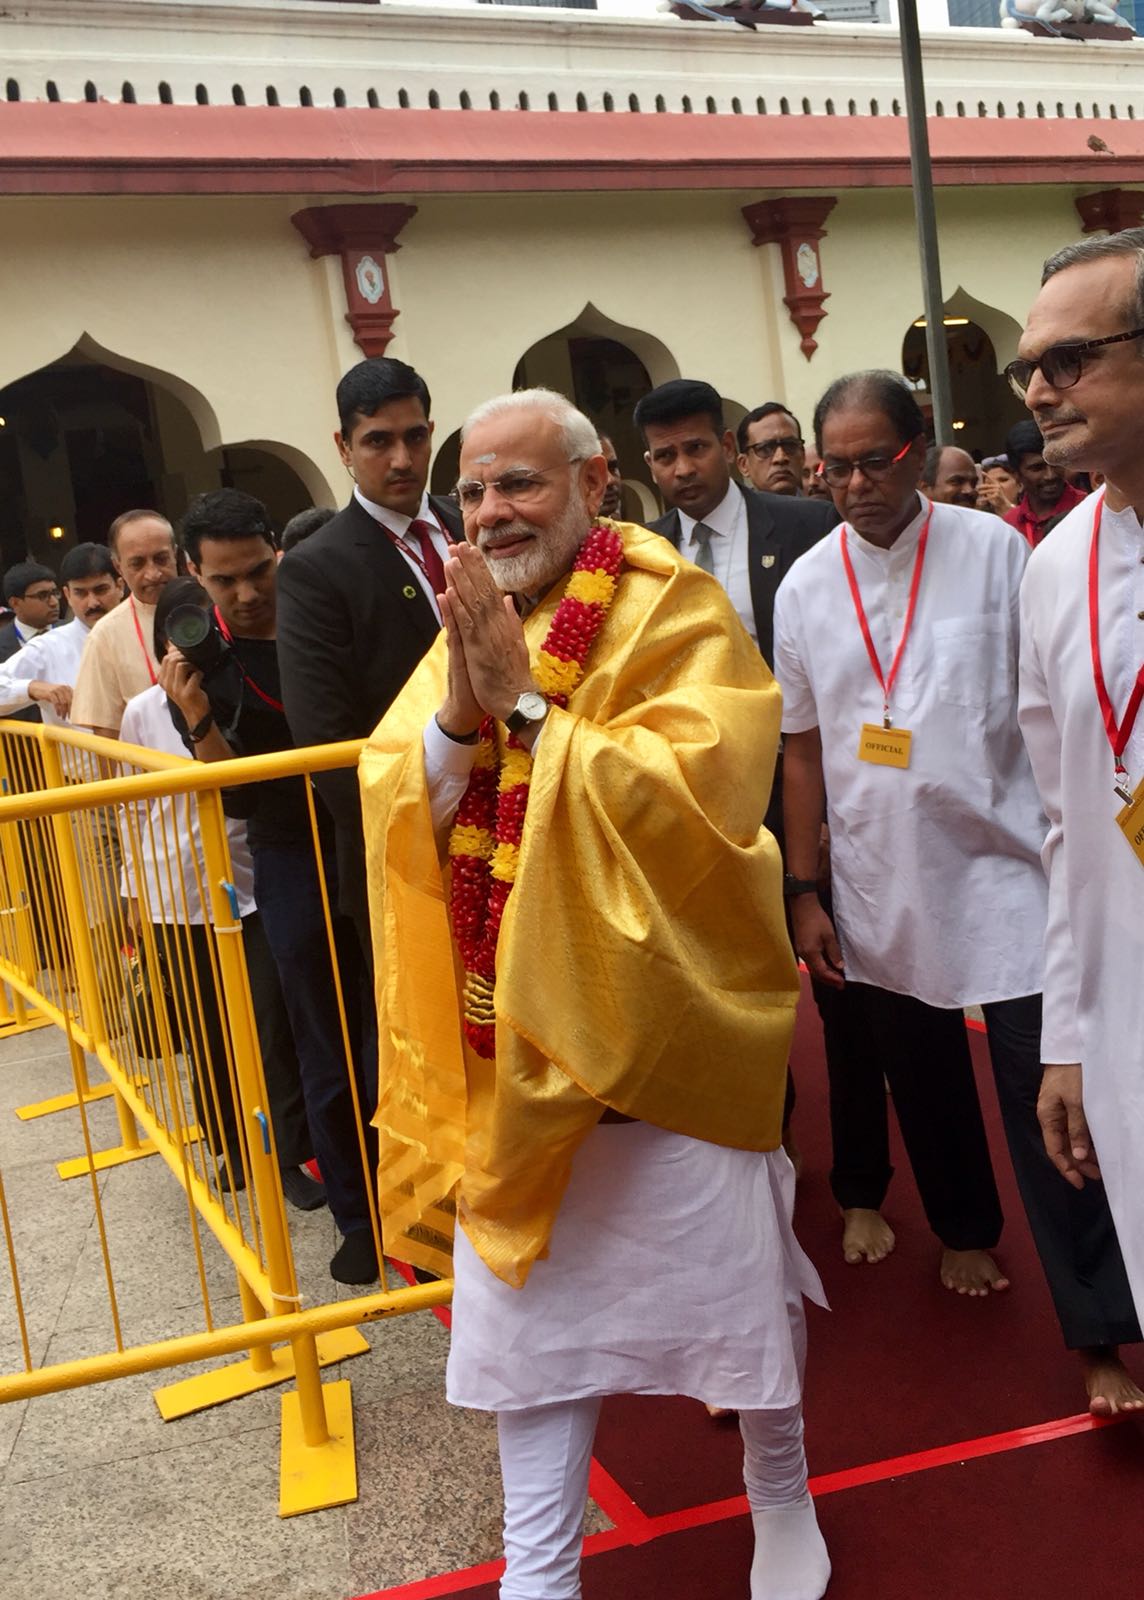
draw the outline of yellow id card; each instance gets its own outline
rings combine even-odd
[[[1117,823],[1140,862],[1144,866],[1144,780],[1136,789],[1132,800],[1118,813]]]
[[[858,751],[858,758],[863,761],[903,769],[909,766],[912,734],[907,729],[889,728],[874,724],[863,724]]]

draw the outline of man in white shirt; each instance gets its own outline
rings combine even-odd
[[[125,512],[110,525],[107,542],[116,568],[129,591],[126,600],[93,626],[87,641],[75,685],[70,716],[73,723],[110,738],[118,737],[121,718],[128,701],[158,679],[153,637],[155,605],[164,586],[177,575],[174,531],[166,518],[156,511],[142,509]]]
[[[32,561],[21,561],[4,573],[2,584],[3,599],[13,612],[11,619],[0,625],[0,662],[8,660],[29,642],[55,626],[60,614],[60,595],[55,575],[50,569]],[[17,715],[20,720],[41,721],[38,708],[26,705]]]
[[[1055,468],[1104,474],[1105,490],[1076,507],[1032,554],[1022,591],[1020,721],[1051,828],[1043,851],[1050,887],[1040,1112],[1048,1152],[1069,1183],[1084,1194],[1107,1195],[1119,1234],[1138,1313],[1144,1313],[1144,983],[1144,862],[1140,855],[1140,785],[1144,775],[1144,719],[1135,714],[1144,657],[1144,468],[1137,421],[1144,390],[1144,230],[1133,229],[1067,246],[1049,260],[1009,375],[1044,436],[1044,459]],[[1113,1397],[1113,1408],[1140,1408],[1144,1397],[1134,1384]]]
[[[776,604],[776,669],[785,698],[787,860],[795,879],[814,875],[820,822],[828,806],[836,926],[798,883],[790,900],[797,950],[821,981],[853,989],[874,1033],[929,1223],[942,1242],[941,1281],[961,1294],[982,1295],[1008,1286],[991,1253],[1003,1225],[961,1008],[982,1004],[1006,1132],[1021,1191],[1067,1344],[1082,1351],[1091,1404],[1107,1400],[1108,1346],[1138,1334],[1108,1211],[1074,1212],[1034,1136],[1047,893],[1039,856],[1046,826],[1015,714],[1019,589],[1028,551],[1018,534],[985,512],[928,502],[917,492],[925,458],[924,419],[900,376],[868,371],[835,381],[819,402],[814,423],[825,476],[847,521],[793,568]],[[884,1161],[884,1133],[868,1129],[879,1163]]]
[[[420,375],[403,362],[376,357],[359,363],[341,379],[335,397],[340,425],[334,439],[355,487],[348,506],[283,558],[279,568],[277,636],[283,699],[292,735],[299,747],[364,737],[371,732],[439,632],[440,612],[436,597],[444,590],[443,566],[450,540],[461,536],[456,503],[426,494],[433,434],[429,391]],[[360,801],[355,774],[349,769],[315,776],[315,785],[336,822],[340,907],[354,918],[367,960],[372,958],[365,893]]]
[[[121,601],[124,589],[107,546],[87,542],[68,551],[61,565],[63,596],[73,614],[71,622],[38,633],[0,667],[0,716],[7,716],[36,703],[47,724],[66,724],[83,651],[91,628]]]

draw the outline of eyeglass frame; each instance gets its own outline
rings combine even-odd
[[[61,588],[54,584],[50,590],[39,592],[28,590],[22,595],[11,597],[16,599],[30,600],[34,602],[44,602],[61,598]]]
[[[829,487],[842,488],[848,485],[856,468],[871,482],[879,481],[887,475],[893,467],[902,462],[916,441],[911,438],[893,458],[885,458],[878,456],[869,456],[850,461],[834,463],[829,467],[825,460],[821,460],[816,470],[816,475],[821,476]],[[831,485],[830,471],[841,467],[844,463],[847,468],[846,477]],[[872,473],[867,464],[873,462],[880,464]]]
[[[543,488],[545,474],[555,469],[538,469],[516,468],[484,483],[476,479],[458,479],[452,493],[463,511],[477,511],[482,504],[485,492],[490,488],[515,505],[517,496],[504,490],[503,479],[516,477],[527,478],[527,490]],[[467,502],[463,495],[463,490],[480,486],[481,494],[479,498]],[[578,455],[566,459],[564,464],[570,467],[593,458],[586,455]]]
[[[778,449],[782,448],[785,454],[792,455],[799,450],[805,451],[805,440],[800,437],[789,435],[772,440],[757,441],[746,445],[744,453],[754,454],[759,461],[771,459]]]
[[[1034,360],[1027,358],[1017,358],[1005,366],[1004,375],[1015,395],[1023,401],[1026,397],[1028,388],[1035,373],[1041,371],[1046,383],[1055,390],[1068,389],[1076,385],[1083,374],[1083,357],[1095,349],[1144,337],[1144,326],[1118,334],[1084,341],[1061,341],[1049,346]],[[1046,358],[1054,356],[1059,352],[1066,352],[1077,359],[1076,376],[1067,382],[1054,381],[1043,373],[1043,364]],[[1028,379],[1021,385],[1016,375],[1016,369],[1028,366],[1029,370]]]

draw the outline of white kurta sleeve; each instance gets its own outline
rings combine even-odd
[[[1037,645],[1034,603],[1028,576],[1021,589],[1021,619],[1019,721],[1049,826],[1041,854],[1049,886],[1041,1057],[1045,1064],[1069,1064],[1081,1061],[1082,1049],[1078,1020],[1080,969],[1068,919],[1064,835],[1061,796],[1061,740],[1049,697],[1047,684]]]
[[[432,823],[440,845],[464,794],[478,748],[477,744],[461,744],[444,735],[433,716],[426,725],[423,735],[425,770]]]
[[[788,579],[781,584],[776,595],[774,610],[774,673],[782,692],[782,734],[807,732],[819,725],[819,714],[805,665],[805,655],[801,635],[801,604]]]
[[[46,677],[42,659],[42,652],[39,648],[40,638],[31,640],[0,666],[0,715],[6,715],[34,704],[27,693],[27,683]]]

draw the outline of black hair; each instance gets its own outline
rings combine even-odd
[[[716,434],[722,436],[725,430],[722,399],[709,383],[681,378],[668,381],[654,389],[640,400],[634,408],[633,419],[646,444],[646,428],[648,424],[678,422],[691,416],[702,415],[708,418]]]
[[[331,519],[337,513],[330,507],[310,507],[298,513],[287,522],[281,535],[281,547],[284,553],[290,551],[294,546],[308,538]]]
[[[738,424],[737,433],[738,452],[744,455],[748,450],[750,426],[772,415],[781,414],[789,417],[794,424],[800,438],[802,438],[801,424],[787,406],[779,402],[771,401],[757,407],[746,414]]]
[[[206,610],[210,605],[210,597],[197,579],[187,576],[174,578],[164,586],[156,603],[154,622],[154,643],[156,659],[161,661],[169,645],[166,629],[166,622],[173,608],[183,605],[197,605]]]
[[[872,369],[842,376],[831,383],[817,403],[814,414],[815,449],[821,458],[823,428],[828,416],[834,411],[860,407],[886,415],[902,444],[909,443],[926,432],[925,419],[913,395],[901,375],[887,369]]]
[[[190,560],[198,567],[201,563],[202,540],[209,538],[224,541],[234,541],[259,536],[276,549],[277,540],[266,508],[261,501],[242,491],[226,488],[200,494],[191,501],[180,523],[181,546]]]
[[[56,583],[56,574],[42,564],[28,560],[14,564],[4,573],[2,582],[3,598],[6,602],[13,598],[23,598],[28,588],[37,583],[45,581]]]
[[[430,415],[431,405],[428,387],[418,373],[406,363],[391,358],[375,357],[359,362],[342,377],[336,389],[336,403],[342,437],[349,440],[357,420],[374,415],[382,406],[399,399],[412,398],[420,400],[427,420]]]
[[[1043,452],[1044,443],[1042,434],[1035,422],[1030,419],[1025,419],[1015,423],[1006,436],[1005,455],[1011,472],[1018,474],[1021,460],[1025,455],[1037,455]]]
[[[104,576],[118,577],[111,553],[106,545],[87,541],[75,546],[66,553],[61,564],[60,580],[63,585]]]

